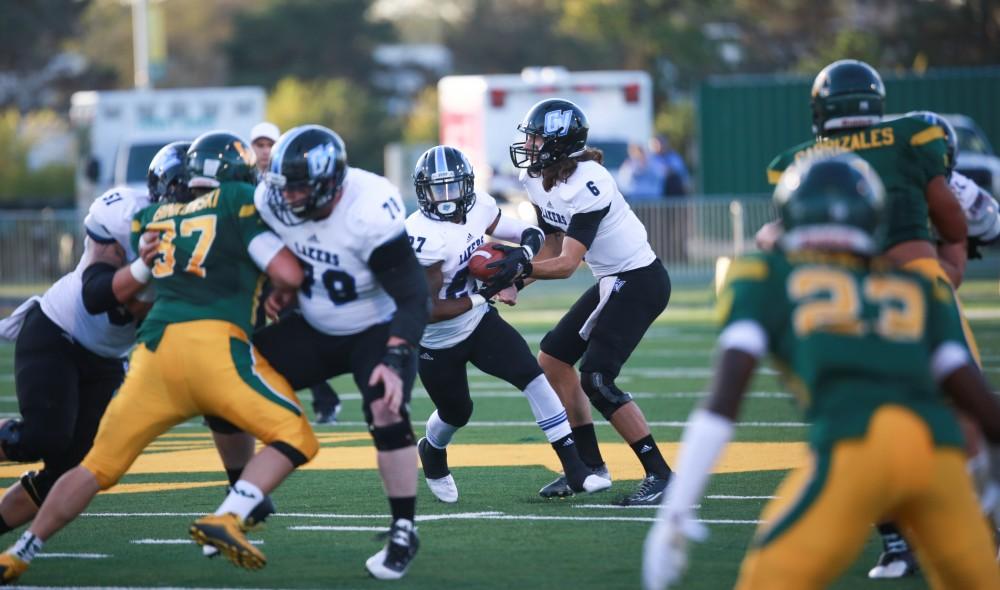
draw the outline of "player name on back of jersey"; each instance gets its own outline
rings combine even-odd
[[[163,219],[197,212],[206,209],[217,208],[220,191],[216,190],[210,193],[186,203],[167,203],[160,205],[154,214],[152,220],[154,222]]]
[[[848,151],[856,151],[891,146],[895,144],[894,131],[892,127],[882,127],[869,129],[835,137],[823,138],[814,145],[795,154],[796,160],[809,157],[831,155]]]

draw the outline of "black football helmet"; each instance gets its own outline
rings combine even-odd
[[[344,142],[336,132],[318,125],[306,125],[293,128],[281,136],[272,151],[270,169],[264,178],[268,188],[267,202],[274,214],[286,225],[296,225],[312,218],[317,211],[332,201],[343,182],[347,171],[347,157]]]
[[[212,131],[201,135],[192,142],[186,155],[186,164],[188,176],[188,186],[196,192],[200,190],[217,188],[222,182],[240,182],[256,184],[255,157],[249,143],[237,135],[226,131]]]
[[[512,163],[517,168],[527,169],[529,176],[536,177],[540,176],[542,170],[585,149],[589,128],[589,124],[583,111],[575,104],[567,100],[555,98],[540,101],[531,108],[517,129],[525,135],[525,141],[513,143],[509,149]],[[537,144],[536,136],[541,138],[541,145]]]
[[[944,131],[947,147],[946,158],[947,175],[950,179],[951,174],[954,169],[958,152],[958,143],[957,134],[953,126],[942,116],[936,113],[929,111],[912,111],[905,116],[918,118],[932,125],[938,126]]]
[[[432,220],[451,221],[460,219],[471,210],[475,203],[474,175],[472,167],[465,155],[455,147],[440,145],[428,150],[421,155],[415,166],[413,178],[419,208],[424,215]]]
[[[880,121],[883,114],[885,97],[885,89],[882,79],[876,70],[866,63],[856,60],[845,59],[834,62],[824,68],[815,78],[811,92],[813,131],[816,135],[822,135],[827,131],[845,128],[871,125]]]
[[[805,158],[792,165],[782,175],[773,195],[785,232],[779,242],[783,250],[788,251],[815,248],[869,255],[877,253],[884,228],[880,223],[884,208],[885,192],[879,176],[866,161],[850,152],[829,157]]]
[[[185,163],[186,155],[191,143],[183,141],[177,141],[168,144],[159,150],[152,160],[150,164],[147,176],[147,184],[151,202],[186,202],[190,200],[191,196],[187,188],[187,172]]]

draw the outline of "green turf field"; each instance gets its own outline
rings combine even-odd
[[[600,422],[597,430],[616,482],[610,492],[567,500],[543,501],[535,492],[555,476],[556,458],[533,421],[528,405],[512,387],[473,370],[469,375],[476,406],[472,424],[457,435],[450,451],[461,498],[455,506],[436,502],[420,479],[418,507],[421,549],[408,576],[398,583],[369,580],[363,569],[364,560],[381,546],[373,536],[388,525],[388,506],[383,497],[354,384],[342,377],[332,382],[345,399],[340,425],[319,428],[324,449],[310,467],[294,475],[274,494],[279,512],[256,537],[270,562],[261,572],[245,572],[219,560],[209,561],[187,540],[186,529],[191,519],[214,509],[223,497],[223,474],[206,429],[197,420],[181,426],[156,442],[115,493],[100,495],[82,518],[49,543],[22,580],[28,586],[204,587],[221,588],[371,588],[388,583],[399,588],[638,588],[641,546],[654,510],[615,508],[611,501],[634,487],[638,462],[609,426]],[[696,548],[684,588],[717,589],[731,587],[760,511],[788,468],[803,461],[801,418],[771,371],[764,370],[755,379],[731,453],[711,483],[700,513],[711,529],[710,541]],[[711,308],[713,295],[706,287],[677,287],[670,308],[651,330],[620,378],[619,385],[635,394],[669,460],[674,459],[684,420],[707,386],[714,339]],[[532,348],[589,281],[580,274],[569,282],[528,289],[520,305],[502,312],[523,331]],[[1000,383],[1000,302],[996,282],[979,281],[962,288],[966,305],[978,319],[973,321],[990,381]],[[859,559],[835,588],[911,589],[927,587],[920,579],[871,583],[864,576],[880,550],[874,534]],[[12,346],[0,346],[0,416],[15,414]],[[418,385],[411,408],[418,434],[433,406]],[[0,465],[0,485],[8,485],[24,466]]]

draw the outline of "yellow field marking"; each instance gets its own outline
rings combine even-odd
[[[454,444],[447,449],[450,467],[532,466],[537,464],[554,472],[562,470],[557,457],[548,444]],[[762,443],[738,442],[730,444],[715,470],[716,473],[732,473],[796,468],[806,464],[810,456],[805,443]],[[214,447],[209,446],[204,448],[171,450],[165,449],[141,455],[129,471],[130,474],[201,473],[222,473],[222,464]],[[307,470],[343,470],[376,469],[375,451],[370,445],[356,446],[324,447],[313,461],[301,468]],[[632,450],[625,443],[607,444],[602,445],[601,450],[614,479],[641,479],[644,473]],[[126,484],[117,487],[126,489],[118,493],[152,491],[156,485],[161,489],[183,489],[222,485],[215,482],[189,482],[185,483]],[[324,442],[344,442],[370,438],[367,433],[320,434],[319,439]],[[17,477],[26,470],[37,466],[8,464],[0,467],[0,478]],[[675,463],[680,443],[661,443],[661,448],[668,462]]]
[[[177,482],[137,483],[130,483],[120,484],[108,490],[100,493],[107,494],[124,494],[154,492],[193,489],[212,487],[222,489],[229,483],[224,480],[217,481]],[[7,490],[0,487],[0,495]]]

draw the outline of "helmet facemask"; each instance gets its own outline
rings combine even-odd
[[[422,175],[415,180],[415,186],[418,202],[423,214],[432,219],[444,221],[455,221],[463,218],[471,209],[475,202],[474,180],[471,175],[456,175],[451,172],[436,172],[429,177]]]

